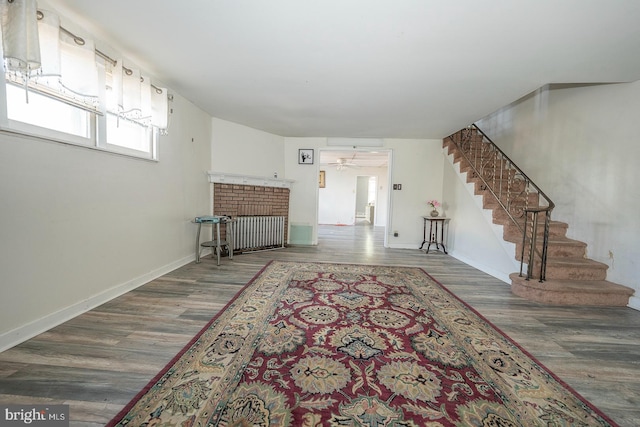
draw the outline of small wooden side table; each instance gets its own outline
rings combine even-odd
[[[232,228],[231,229],[233,220],[227,216],[201,216],[197,217],[192,221],[198,224],[195,246],[196,254],[196,263],[200,263],[200,255],[201,247],[210,247],[217,253],[217,265],[220,265],[221,252],[223,245],[227,247],[229,255],[229,259],[233,259]],[[215,224],[215,234],[212,229],[212,240],[200,243],[200,237],[202,224]],[[221,240],[220,233],[220,223],[227,224],[227,240]]]
[[[429,253],[431,244],[435,244],[437,251],[442,247],[442,251],[446,254],[448,254],[444,243],[444,229],[445,225],[450,218],[443,217],[423,216],[423,241],[419,249],[423,249],[425,243],[428,243],[425,253]],[[427,235],[427,222],[429,222],[429,230]]]

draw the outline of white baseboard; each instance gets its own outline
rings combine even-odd
[[[629,300],[628,307],[640,311],[640,296],[632,295]]]
[[[411,249],[415,250],[420,248],[420,243],[414,244],[416,243],[399,243],[393,244],[389,243],[386,247],[393,249]]]
[[[0,334],[0,352],[8,349],[40,334],[71,319],[115,298],[139,287],[157,278],[189,263],[194,261],[194,255],[191,255],[166,265],[86,299],[60,310],[49,314],[34,321],[9,331]]]
[[[491,275],[493,277],[510,285],[512,280],[509,277],[510,272],[506,274],[502,272],[493,269],[484,265],[480,264],[473,260],[465,257],[458,254],[454,251],[449,251],[448,255],[487,274]],[[416,245],[404,244],[401,243],[397,244],[389,244],[388,247],[394,249],[410,249],[414,250],[419,248],[420,244]],[[519,267],[518,263],[516,269],[511,272],[516,272]]]

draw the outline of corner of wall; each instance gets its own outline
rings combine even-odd
[[[48,314],[36,320],[9,331],[0,334],[0,353],[42,333],[71,319],[105,303],[117,297],[135,289],[193,261],[193,254],[179,260],[161,267],[148,273],[130,280],[89,298],[78,302],[56,312]]]
[[[631,296],[629,300],[628,307],[636,310],[640,311],[640,296],[639,296],[633,295],[635,296]]]

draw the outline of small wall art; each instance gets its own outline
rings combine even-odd
[[[298,163],[301,164],[313,164],[314,162],[314,150],[312,149],[299,149],[298,159]]]

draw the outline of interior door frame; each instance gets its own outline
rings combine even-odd
[[[387,248],[388,244],[389,231],[391,224],[391,217],[393,200],[391,190],[392,184],[393,150],[389,148],[348,147],[323,147],[318,149],[318,165],[320,165],[321,156],[323,151],[343,151],[346,153],[362,152],[367,153],[379,153],[387,155],[387,172],[386,176],[387,194],[386,219],[384,226],[384,247]],[[320,211],[319,192],[316,199],[316,230],[319,225],[319,209]],[[379,187],[381,181],[377,181],[377,186]],[[379,194],[379,189],[376,187],[376,193]],[[318,172],[323,167],[319,166]],[[355,205],[354,207],[354,216],[355,214]]]

